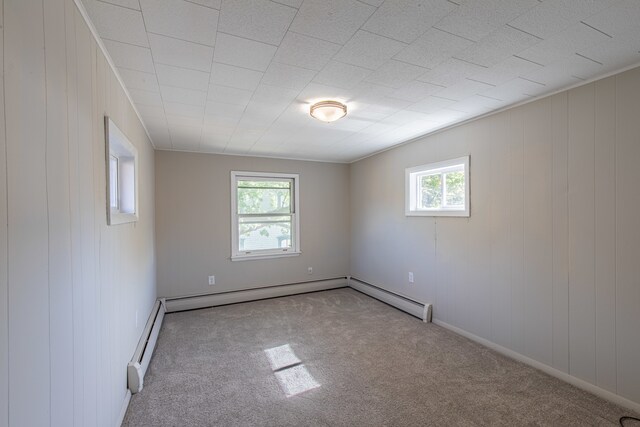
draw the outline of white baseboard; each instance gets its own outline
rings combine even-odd
[[[431,322],[431,304],[419,302],[399,294],[388,291],[376,286],[353,277],[349,277],[349,287],[359,291],[399,309],[420,319],[426,322]]]
[[[305,293],[339,288],[347,286],[347,277],[281,285],[212,294],[170,298],[166,298],[166,313],[237,303]]]
[[[124,401],[123,401],[120,413],[116,423],[116,427],[120,427],[121,426],[123,422],[130,402],[132,395],[129,389],[127,389],[127,390]]]
[[[439,326],[443,327],[504,355],[533,367],[561,380],[616,404],[634,411],[640,414],[640,404],[609,391],[583,380],[568,374],[557,369],[535,360],[483,338],[477,336],[464,330],[437,319],[433,319],[433,323]]]

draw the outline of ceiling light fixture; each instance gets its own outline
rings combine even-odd
[[[344,104],[337,101],[325,100],[326,101],[321,101],[314,104],[310,106],[310,115],[315,118],[323,122],[329,123],[337,120],[343,117],[347,114],[347,106]]]

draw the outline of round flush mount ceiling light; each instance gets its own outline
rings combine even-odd
[[[323,122],[329,123],[337,120],[343,117],[347,114],[347,106],[341,102],[329,100],[321,101],[310,106],[310,115],[315,118]]]

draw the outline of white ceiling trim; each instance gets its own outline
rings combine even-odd
[[[237,157],[256,158],[264,158],[278,160],[285,160],[300,161],[320,163],[343,164],[349,164],[354,163],[358,160],[351,161],[329,160],[325,160],[313,158],[295,157],[264,155],[255,155],[239,153],[219,152],[212,152],[183,149],[170,148],[157,148],[154,150],[160,151],[177,152],[206,155],[227,156]],[[394,148],[392,146],[388,149]]]
[[[638,62],[620,69],[579,82],[573,85],[559,89],[553,92],[530,98],[477,116],[472,117],[463,121],[446,125],[405,141],[374,152],[345,163],[351,164],[393,149],[416,142],[424,138],[435,135],[484,118],[488,117],[547,98],[558,94],[564,92],[599,81],[635,68],[640,67],[640,62]]]

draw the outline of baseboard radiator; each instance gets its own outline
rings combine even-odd
[[[168,298],[159,298],[153,308],[132,358],[128,364],[127,371],[128,387],[133,395],[143,389],[145,375],[157,341],[164,317],[166,313],[210,307],[279,297],[326,290],[350,287],[395,307],[427,322],[431,322],[432,310],[431,305],[419,302],[352,277],[340,277],[334,278],[249,289],[236,291]]]
[[[335,278],[318,280],[271,286],[235,291],[179,297],[166,298],[166,309],[167,313],[239,303],[285,296],[320,291],[347,287],[347,277],[339,277]]]
[[[432,305],[428,303],[423,303],[393,292],[384,289],[372,284],[350,276],[348,282],[350,287],[397,308],[427,322],[431,322],[432,316]]]
[[[138,393],[143,389],[144,377],[150,362],[158,337],[166,310],[164,299],[158,299],[155,303],[144,330],[131,361],[128,363],[127,372],[128,387],[132,394]]]

